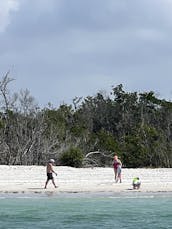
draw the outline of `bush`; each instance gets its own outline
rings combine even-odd
[[[71,148],[63,153],[60,158],[61,165],[69,166],[74,167],[80,167],[82,166],[83,158],[83,154],[79,148],[72,148],[74,147]]]

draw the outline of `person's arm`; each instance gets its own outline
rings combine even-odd
[[[122,168],[122,163],[119,159],[118,161],[119,163]]]
[[[54,173],[57,177],[57,174],[54,170],[52,165],[51,164],[51,169],[52,173]]]

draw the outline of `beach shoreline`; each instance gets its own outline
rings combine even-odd
[[[74,195],[79,193],[81,195],[112,195],[123,195],[131,193],[143,193],[141,194],[158,193],[166,194],[172,193],[172,168],[165,168],[149,169],[145,168],[137,169],[128,169],[124,168],[122,171],[122,183],[115,183],[114,176],[113,168],[104,168],[100,167],[88,168],[75,168],[64,166],[55,166],[54,169],[57,173],[57,177],[55,176],[55,181],[58,187],[59,188],[54,188],[50,180],[46,190],[44,188],[46,177],[46,170],[45,166],[14,166],[0,165],[0,171],[1,175],[0,180],[0,196],[7,195],[40,195],[44,196],[63,195]],[[142,183],[140,190],[132,190],[132,179],[137,176],[140,177]]]

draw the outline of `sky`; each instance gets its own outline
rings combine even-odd
[[[72,104],[72,100],[76,97],[81,97],[94,96],[97,92],[101,91],[112,92],[112,87],[123,83],[124,90],[130,92],[136,91],[143,92],[154,91],[158,97],[171,101],[172,95],[172,0],[57,0],[0,0],[0,80],[9,69],[10,73],[9,76],[15,80],[10,83],[11,91],[17,91],[28,89],[40,106],[46,106],[49,102],[55,106],[65,103]]]

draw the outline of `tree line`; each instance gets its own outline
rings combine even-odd
[[[140,93],[136,92],[125,92],[122,85],[113,86],[109,96],[103,92],[99,92],[94,96],[88,96],[84,98],[75,97],[72,104],[62,104],[56,108],[51,105],[41,108],[36,104],[35,100],[27,89],[11,95],[9,88],[9,84],[13,81],[8,73],[0,80],[0,164],[13,165],[44,165],[49,158],[55,158],[58,165],[66,165],[78,167],[97,166],[112,166],[112,160],[115,152],[119,155],[124,167],[172,167],[172,102],[157,97],[153,91]]]

